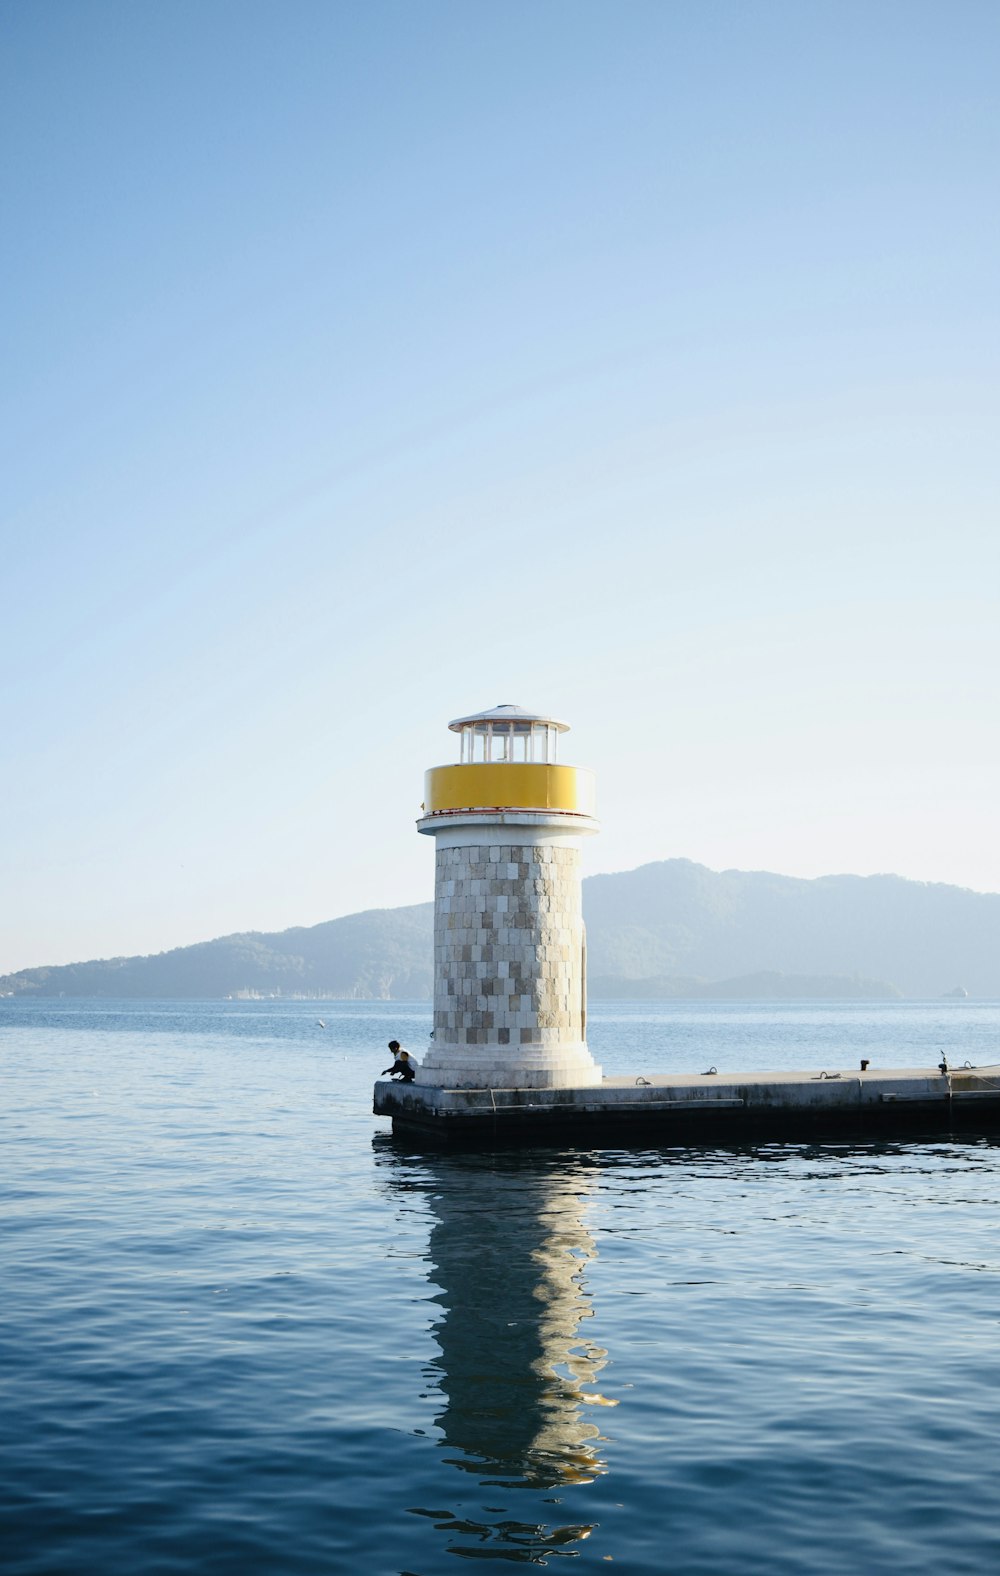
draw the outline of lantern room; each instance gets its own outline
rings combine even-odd
[[[453,721],[448,726],[459,738],[459,763],[431,768],[425,775],[423,814],[417,829],[435,836],[443,818],[486,814],[488,818],[511,813],[550,814],[575,821],[581,831],[597,830],[594,818],[595,792],[592,772],[557,762],[559,736],[568,731],[568,724],[541,713],[529,711],[513,704],[503,704]]]
[[[451,721],[449,728],[460,735],[460,760],[462,764],[489,763],[526,763],[555,764],[557,760],[557,743],[559,734],[568,731],[568,723],[530,713],[513,704],[500,704],[491,710]]]

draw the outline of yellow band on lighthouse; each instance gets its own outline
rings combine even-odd
[[[425,773],[424,815],[472,810],[509,810],[546,811],[595,816],[595,775],[587,769],[565,765],[530,763],[477,763],[448,765],[432,768]]]

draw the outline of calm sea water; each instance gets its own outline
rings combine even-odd
[[[0,1563],[8,1576],[351,1573],[433,1576],[467,1560],[682,1576],[958,1576],[1000,1569],[1000,1512],[995,1480],[1000,1381],[1000,1146],[987,1142],[621,1151],[566,1149],[478,1156],[418,1154],[370,1115],[371,1085],[396,1035],[420,1054],[429,1025],[427,1008],[380,1004],[4,1002],[0,1001],[3,1256],[0,1298]],[[875,1065],[1000,1062],[1000,1007],[959,1003],[873,1006],[593,1005],[590,1042],[608,1072]]]

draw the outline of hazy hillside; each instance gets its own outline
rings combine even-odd
[[[297,927],[278,933],[241,933],[147,957],[121,958],[30,970],[0,978],[0,990],[25,994],[157,999],[223,997],[244,991],[271,994],[377,999],[418,999],[430,996],[432,959],[432,904],[395,909],[366,911],[310,927]]]
[[[1000,896],[888,877],[829,876],[809,881],[758,872],[714,872],[688,861],[671,860],[584,881],[591,995],[793,998],[831,996],[877,999],[900,993],[909,997],[940,996],[961,985],[975,998],[1000,998]],[[277,933],[243,933],[156,955],[29,969],[0,979],[0,991],[20,994],[166,998],[222,997],[240,993],[425,1000],[431,992],[431,903],[396,909],[375,910]]]
[[[979,998],[1000,997],[1000,895],[986,895],[951,886],[910,881],[894,876],[830,876],[808,881],[760,872],[714,872],[685,860],[670,860],[624,874],[594,876],[584,884],[591,976],[694,976],[713,981],[770,972],[797,975],[860,976],[893,983],[907,997],[938,996],[960,985]]]

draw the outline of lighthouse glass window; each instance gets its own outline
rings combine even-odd
[[[462,758],[471,763],[485,763],[491,761],[491,729],[489,723],[480,723],[462,730],[463,751]]]
[[[541,723],[531,725],[530,759],[537,763],[553,763],[555,759],[555,748],[557,731],[554,727]]]
[[[509,723],[494,723],[492,727],[491,748],[490,759],[496,763],[508,763],[511,759],[511,729]]]

